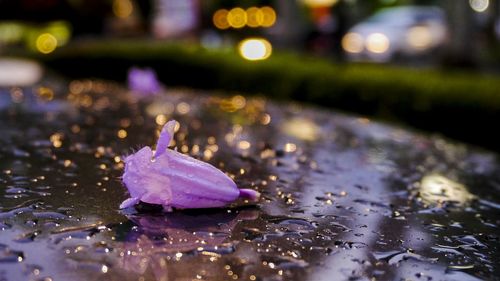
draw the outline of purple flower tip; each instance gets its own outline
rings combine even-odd
[[[240,193],[239,197],[244,199],[248,199],[252,201],[258,201],[260,198],[260,193],[254,190],[250,189],[240,189]]]
[[[256,201],[261,197],[259,192],[249,189],[238,189],[234,181],[220,170],[209,164],[167,148],[173,138],[177,121],[171,120],[165,124],[162,129],[154,152],[150,147],[146,146],[125,159],[125,170],[123,176],[123,181],[129,192],[131,197],[121,204],[119,208],[126,208],[141,202],[163,205],[165,210],[177,209],[222,207],[240,198]]]

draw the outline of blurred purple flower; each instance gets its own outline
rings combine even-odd
[[[175,121],[171,120],[164,125],[157,144],[155,153],[149,146],[144,147],[134,154],[125,158],[125,170],[123,176],[123,181],[129,191],[131,197],[121,204],[119,208],[125,208],[135,205],[140,201],[153,204],[161,204],[166,211],[175,208],[182,209],[203,208],[222,207],[240,198],[244,198],[256,201],[260,196],[259,192],[249,189],[238,189],[234,181],[221,171],[209,164],[167,148],[174,135]]]
[[[160,91],[161,87],[154,70],[150,68],[146,68],[142,69],[135,67],[131,67],[128,73],[128,85],[129,89],[135,92],[146,95],[152,95],[156,94]]]

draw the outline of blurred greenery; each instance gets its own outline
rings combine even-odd
[[[295,100],[353,112],[409,125],[493,149],[499,150],[500,137],[494,132],[500,114],[500,80],[498,76],[464,72],[405,68],[385,65],[337,64],[324,59],[307,56],[275,52],[269,60],[253,62],[245,61],[232,49],[207,49],[197,45],[185,45],[160,42],[138,41],[96,41],[69,45],[49,55],[37,57],[51,67],[70,77],[94,77],[124,81],[130,66],[148,66],[156,70],[160,80],[168,86],[186,86],[205,89],[216,89],[257,94],[280,100]]]

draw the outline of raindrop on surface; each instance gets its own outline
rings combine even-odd
[[[453,248],[447,247],[434,246],[430,248],[437,253],[442,253],[448,255],[446,256],[450,257],[450,255],[455,256],[461,256],[465,255],[461,252]]]
[[[271,256],[263,255],[261,258],[266,261],[268,265],[272,263],[272,268],[281,269],[306,268],[309,264],[309,263],[302,259],[293,257],[291,256]]]
[[[0,263],[11,263],[22,262],[24,259],[24,253],[20,251],[16,251],[12,250],[4,244],[0,244]]]
[[[464,235],[466,236],[458,237],[454,237],[456,240],[470,246],[481,248],[487,248],[487,246],[481,242],[475,237],[472,235]]]

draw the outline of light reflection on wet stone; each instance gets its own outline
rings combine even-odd
[[[340,279],[377,279],[456,280],[493,279],[500,274],[497,258],[499,252],[498,230],[500,167],[497,155],[480,151],[436,137],[417,134],[368,120],[296,105],[275,104],[264,99],[243,97],[240,93],[224,96],[188,90],[172,90],[142,99],[116,84],[91,80],[71,81],[67,87],[55,80],[32,88],[0,89],[0,280],[52,279],[57,280],[264,280],[331,280],[332,275]],[[152,145],[161,126],[172,117],[182,123],[174,141],[178,151],[209,162],[227,172],[240,187],[257,189],[263,196],[257,206],[241,201],[226,209],[185,211],[166,214],[153,206],[141,205],[135,210],[118,211],[118,205],[127,195],[120,181],[124,157],[143,145]]]

